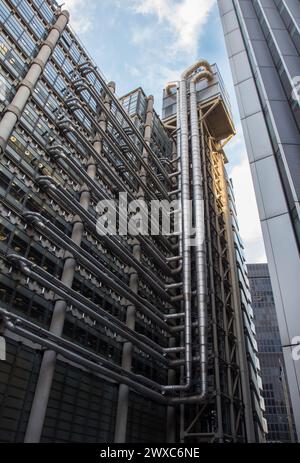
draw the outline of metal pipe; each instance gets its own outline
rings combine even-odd
[[[145,163],[140,154],[136,146],[124,131],[124,130],[115,117],[108,111],[106,111],[100,98],[96,97],[90,86],[90,84],[86,79],[86,85],[82,86],[82,90],[86,90],[92,95],[95,100],[101,107],[107,118],[109,118],[111,123],[120,134],[123,140],[126,141],[132,152],[134,153],[145,169],[162,195],[167,199],[167,191],[164,185],[159,180],[157,176]],[[72,100],[67,101],[71,110],[81,110],[101,134],[109,145],[113,151],[117,151],[119,156],[123,161],[130,173],[134,176],[141,186],[141,181],[138,177],[134,167],[130,165],[130,157],[126,156],[111,138],[109,134],[104,134],[98,126],[98,125],[85,108],[82,107],[82,102],[76,98],[72,98]],[[169,182],[168,174],[166,174],[168,180]],[[145,183],[143,187],[146,187]],[[150,190],[149,193],[151,195]]]
[[[181,312],[183,313],[174,313],[165,315],[165,320],[175,319],[179,318],[183,318],[185,316],[185,312]]]
[[[78,67],[84,76],[88,75],[89,73],[93,73],[97,78],[104,89],[109,95],[117,108],[127,122],[129,127],[131,128],[134,134],[141,143],[148,153],[151,159],[155,164],[161,173],[162,173],[166,179],[168,175],[157,156],[152,150],[150,146],[148,145],[139,131],[132,121],[130,117],[118,100],[108,87],[105,81],[96,68],[89,63],[83,63]]]
[[[61,145],[53,145],[48,148],[47,152],[54,158],[57,163],[63,166],[62,160],[75,172],[76,176],[83,180],[90,188],[91,194],[95,195],[97,199],[104,200],[115,200],[107,194],[105,190],[99,187],[99,185],[84,172],[72,157],[67,155],[63,146]],[[156,260],[161,266],[164,259],[164,255],[160,251],[156,251],[151,241],[147,237],[142,235],[139,235],[135,237],[144,245],[145,249],[150,256],[156,259]],[[125,217],[123,211],[119,208],[116,202],[116,210],[118,211],[119,217],[123,220],[127,220],[127,217]],[[164,271],[169,270],[168,267],[164,266]],[[134,200],[133,196],[131,200]]]
[[[166,285],[165,284],[165,289],[166,291],[179,288],[183,286],[183,283],[181,282],[176,282],[178,283],[174,283]]]
[[[201,391],[200,395],[204,398],[207,393],[207,344],[206,333],[207,321],[206,317],[207,303],[206,272],[206,267],[205,230],[203,180],[202,174],[198,110],[197,105],[196,82],[202,79],[212,79],[212,74],[208,70],[197,74],[190,80],[190,109],[191,131],[192,159],[193,193],[193,202],[195,226],[196,231],[195,238],[195,250],[196,282],[197,310],[199,345],[200,365]],[[204,150],[204,145],[201,149]]]
[[[211,74],[213,74],[213,71],[210,64],[207,60],[199,60],[193,64],[189,67],[182,73],[181,78],[182,81],[187,79],[191,74],[199,68],[202,67],[204,67],[206,71],[207,71]]]
[[[118,373],[110,368],[105,367],[98,363],[96,363],[76,353],[57,344],[57,342],[50,340],[44,337],[39,336],[18,326],[18,325],[11,322],[5,322],[7,330],[13,332],[47,348],[49,351],[53,351],[57,354],[61,354],[65,358],[70,360],[86,368],[91,371],[111,379],[119,383],[121,382],[125,383],[130,387],[144,396],[156,402],[164,404],[168,404],[168,398],[150,388],[143,385],[123,374]],[[68,342],[68,346],[73,345],[78,350],[78,346],[72,343]]]
[[[25,107],[25,106],[37,83],[57,43],[69,20],[69,12],[65,10],[62,11],[58,8],[57,13],[58,17],[54,25],[51,26],[48,36],[42,43],[42,45],[37,55],[33,60],[24,79],[20,83],[18,89],[11,103],[4,109],[4,113],[0,122],[0,154],[3,154],[10,136]]]
[[[137,382],[141,382],[159,391],[161,390],[161,385],[143,376],[135,374],[129,371],[128,371],[99,354],[97,354],[79,345],[54,334],[47,330],[23,318],[4,309],[0,308],[0,321],[4,319],[4,325],[7,320],[11,321],[18,326],[22,326],[34,335],[35,332],[42,337],[54,341],[57,345],[72,349],[81,355],[95,360],[98,364],[102,364],[124,375]]]
[[[107,235],[105,230],[103,227],[101,238],[121,260],[135,268],[144,280],[159,293],[162,298],[168,299],[166,292],[158,279],[149,268],[145,269],[143,267],[130,253],[122,243],[114,236]],[[79,216],[90,230],[94,233],[97,233],[97,226],[93,216],[82,208],[80,204],[74,202],[74,198],[69,193],[58,186],[55,185],[51,177],[41,176],[36,179],[38,184],[53,195],[56,200],[63,203],[68,208]]]
[[[123,383],[155,402],[167,405],[179,405],[183,403],[195,403],[195,396],[187,397],[177,397],[169,398],[164,395],[164,387],[147,378],[140,375],[136,375],[130,372],[100,356],[76,344],[66,340],[20,317],[0,308],[0,315],[4,322],[4,328],[21,336],[28,339],[37,344],[43,346],[57,354],[61,354],[63,358],[68,359],[88,369],[88,370],[111,379],[119,383]],[[22,324],[30,328],[28,330],[21,327]],[[34,334],[34,330],[41,334],[42,335]],[[155,388],[162,391],[156,393]],[[179,361],[174,361],[175,366]],[[102,365],[102,363],[108,366],[108,368]]]
[[[116,291],[116,293],[125,298],[137,306],[141,312],[149,318],[153,320],[152,314],[159,312],[156,307],[142,297],[135,294],[112,272],[97,259],[82,248],[74,243],[71,239],[66,236],[62,239],[60,230],[55,227],[49,220],[45,219],[38,213],[26,212],[22,215],[28,222],[42,233],[48,237],[54,242],[71,253],[75,257],[77,261],[81,263],[95,275],[106,285]]]
[[[169,263],[174,262],[180,260],[182,260],[182,256],[180,255],[178,256],[176,256],[168,258],[165,260]]]
[[[56,353],[52,350],[48,350],[44,353],[41,365],[38,380],[32,405],[29,419],[25,435],[24,442],[28,443],[35,442],[39,442],[41,436],[54,375],[56,363]],[[64,324],[67,305],[65,300],[56,300],[51,320],[50,331],[58,336],[62,335]],[[75,271],[76,263],[72,255],[67,254],[63,269],[61,280],[66,287],[72,288]],[[84,227],[80,218],[75,216],[71,239],[76,245],[80,246],[84,231]],[[85,185],[83,185],[80,197],[80,204],[84,210],[88,210],[90,203],[90,193]],[[96,173],[96,168],[92,158],[87,170],[89,176],[94,180]]]
[[[67,300],[72,305],[79,308],[82,312],[98,322],[102,325],[106,326],[116,332],[122,337],[131,341],[139,348],[163,363],[168,364],[168,361],[165,357],[163,348],[147,337],[129,329],[125,324],[103,309],[80,294],[65,285],[60,281],[34,264],[18,255],[9,255],[8,258],[12,263],[18,264],[21,271],[26,275],[34,279],[45,287],[50,289],[64,300]],[[163,321],[162,327],[169,329]],[[37,270],[37,272],[33,272],[32,268]]]
[[[185,351],[185,385],[169,385],[166,389],[172,391],[185,391],[189,389],[191,385],[192,365],[192,341],[191,312],[191,256],[189,238],[190,240],[190,215],[189,211],[190,191],[190,165],[188,141],[188,123],[187,96],[186,79],[184,76],[180,82],[179,89],[177,92],[177,107],[180,123],[180,155],[181,187],[182,221],[182,260],[183,270],[183,295],[185,315],[185,337],[184,341]]]
[[[180,89],[180,104],[179,108],[181,125],[181,174],[183,214],[183,273],[184,283],[183,290],[185,310],[186,315],[185,320],[185,354],[186,384],[183,386],[172,386],[177,390],[188,390],[191,386],[192,356],[191,354],[192,350],[191,342],[192,334],[191,311],[191,266],[190,235],[189,231],[190,219],[188,207],[189,195],[189,168],[188,129],[187,95],[186,82],[189,76],[200,67],[204,67],[205,71],[198,74],[192,81],[192,90],[194,89],[196,80],[200,78],[212,78],[211,67],[206,61],[201,60],[189,67],[181,76]],[[198,311],[198,324],[200,348],[201,388],[201,393],[185,398],[185,403],[198,403],[204,400],[207,394],[206,365],[206,337],[205,335],[206,325],[205,310],[206,312],[205,299],[205,272],[203,276],[203,268],[205,268],[205,254],[203,257],[204,223],[204,212],[203,207],[198,210],[203,193],[201,187],[202,183],[201,179],[200,146],[197,152],[197,147],[195,143],[196,138],[199,146],[199,126],[198,122],[196,92],[191,98],[191,119],[192,141],[193,167],[193,192],[194,200],[197,200],[197,207],[194,202],[195,211],[196,233],[196,243],[197,249],[196,254],[197,268],[197,289]],[[198,157],[194,168],[196,153]],[[195,124],[195,108],[196,110],[196,127]],[[197,232],[197,224],[200,228]]]
[[[122,137],[127,143],[135,154],[141,163],[142,167],[145,171],[152,179],[157,185],[160,183],[162,188],[160,188],[162,194],[166,194],[167,192],[162,182],[158,182],[161,176],[162,176],[168,185],[170,183],[168,174],[162,165],[159,166],[160,174],[155,176],[155,174],[149,165],[149,148],[151,151],[151,140],[147,138],[147,134],[143,137],[145,145],[143,149],[142,157],[140,153],[136,146],[116,118],[112,116],[112,114],[107,112],[107,116],[110,120],[112,124],[117,124],[117,128]],[[152,119],[154,119],[153,114],[154,116],[153,103],[154,99],[151,95],[148,99],[148,105],[151,100],[152,108]],[[92,94],[97,97],[89,81],[86,78],[86,81]],[[159,158],[156,155],[155,163],[157,167],[159,164]],[[147,133],[147,123],[146,121],[145,130]]]
[[[34,89],[53,51],[69,20],[69,12],[59,10],[57,12],[58,18],[55,24],[51,27],[47,38],[43,43],[37,55],[33,60],[25,77],[21,82],[19,87],[10,105],[7,107],[0,123],[0,153],[4,152],[8,140],[12,132],[14,127],[22,113],[30,96]],[[44,385],[38,382],[25,436],[25,442],[35,441],[39,441],[42,430],[52,379],[50,369],[47,373],[47,378],[43,376]],[[41,378],[42,366],[41,368],[39,379]]]

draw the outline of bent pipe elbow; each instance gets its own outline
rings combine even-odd
[[[210,63],[206,60],[199,60],[187,68],[181,75],[181,80],[184,81],[196,70],[200,67],[204,67],[204,69],[212,74],[213,71],[212,70]]]
[[[185,392],[189,389],[188,384],[180,386],[180,390],[176,389],[170,390],[168,386],[163,386],[141,375],[137,375],[124,369],[110,361],[71,342],[59,337],[28,321],[8,312],[1,308],[0,313],[1,317],[4,321],[5,327],[7,330],[23,336],[44,347],[62,355],[62,356],[79,364],[96,373],[100,373],[110,378],[119,383],[126,384],[132,389],[152,399],[154,402],[175,406],[182,404],[193,404],[200,403],[207,399],[207,393],[202,393],[197,395],[178,397],[167,397],[165,392]],[[39,332],[36,335],[34,331]],[[24,325],[25,329],[21,326]]]
[[[181,272],[183,268],[182,264],[181,264],[176,268],[171,270],[171,275],[178,275],[180,272],[181,274]]]
[[[178,81],[173,81],[175,82],[170,82],[166,85],[165,90],[167,94],[169,94],[171,89],[174,88],[178,88]]]

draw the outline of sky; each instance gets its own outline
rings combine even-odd
[[[237,136],[226,146],[226,152],[229,162],[227,169],[233,181],[241,235],[245,245],[247,263],[266,262],[265,253],[254,192],[238,110],[216,0],[65,0],[64,6],[71,12],[70,25],[77,34],[93,59],[106,78],[116,82],[116,93],[120,96],[140,86],[144,89],[145,93],[154,95],[156,112],[161,115],[162,90],[169,81],[178,80],[182,71],[194,62],[201,58],[218,65],[230,97]]]

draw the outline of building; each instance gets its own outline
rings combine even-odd
[[[270,277],[267,264],[248,264],[247,266],[250,284],[255,326],[256,328],[258,348],[258,354],[261,366],[261,372],[266,410],[265,416],[268,423],[268,427],[267,442],[295,442],[295,433],[292,410],[284,365],[284,361],[277,318],[274,302]]]
[[[69,15],[52,0],[3,0],[0,5],[3,27],[0,33],[1,114],[0,127],[1,163],[0,293],[1,341],[0,381],[0,442],[184,442],[263,441],[265,432],[254,331],[244,325],[250,309],[246,298],[242,307],[243,266],[236,261],[240,244],[231,213],[234,203],[224,166],[226,159],[223,147],[234,131],[226,96],[218,71],[207,63],[199,63],[188,72],[178,91],[180,131],[176,128],[176,117],[171,114],[162,122],[153,108],[153,97],[147,97],[140,88],[119,99],[116,95],[114,83],[106,81],[68,25]],[[150,224],[145,210],[156,205],[163,215],[151,217],[151,234],[143,229]],[[188,101],[186,90],[197,80],[197,90]],[[196,235],[189,235],[190,216],[196,223]],[[166,232],[162,229],[164,217],[169,219],[172,228]],[[193,146],[187,146],[191,129]],[[195,210],[190,209],[189,198],[194,200]],[[197,108],[204,117],[198,121]],[[173,88],[169,100],[176,99]],[[168,210],[169,199],[176,200]],[[189,179],[193,177],[192,192]]]
[[[299,247],[300,239],[299,205],[300,189],[299,179],[300,163],[299,156],[300,134],[300,117],[298,88],[300,71],[300,3],[296,0],[275,0],[261,1],[219,0],[219,7],[240,113],[258,206],[268,261],[284,355],[298,437],[300,436],[300,362],[293,355],[293,350],[297,345],[300,324],[299,313],[300,286],[298,276],[300,272]]]
[[[225,166],[228,161],[224,151],[225,146],[235,134],[232,120],[230,103],[222,78],[216,65],[208,66],[206,62],[199,62],[199,66],[208,67],[212,74],[212,78],[207,77],[207,70],[202,73],[202,79],[196,78],[190,68],[188,82],[188,112],[190,116],[188,131],[192,141],[191,152],[195,142],[193,128],[193,100],[197,105],[200,118],[201,150],[204,193],[206,232],[206,266],[210,269],[208,277],[208,337],[212,340],[213,348],[211,359],[212,365],[210,370],[213,376],[209,380],[209,384],[213,384],[213,389],[219,390],[219,397],[212,398],[211,408],[220,421],[218,426],[229,438],[232,420],[238,420],[239,414],[245,410],[245,420],[248,431],[248,441],[263,441],[266,428],[265,420],[263,416],[264,404],[261,393],[260,367],[256,353],[257,349],[251,304],[242,243],[239,233],[232,183],[227,174]],[[180,131],[182,137],[182,103],[180,99],[184,90],[181,81],[178,89],[171,84],[164,93],[163,106],[163,122],[170,134]],[[189,429],[189,413],[183,420],[181,427]],[[228,398],[230,391],[233,396],[237,394],[230,405]],[[236,368],[232,368],[231,356],[235,356]],[[203,413],[211,412],[208,407]],[[193,165],[196,159],[192,156]],[[197,180],[192,176],[193,183]],[[182,139],[181,147],[185,145]],[[241,406],[236,406],[239,401]]]

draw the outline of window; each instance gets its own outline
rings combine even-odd
[[[9,9],[7,8],[3,2],[1,2],[0,5],[0,14],[1,22],[3,22],[4,23],[7,19],[9,17],[10,13]]]
[[[4,172],[1,167],[0,176],[0,184],[2,189],[7,190],[8,187],[10,183],[10,176],[5,172]]]
[[[27,248],[27,244],[23,239],[18,236],[17,231],[14,235],[11,245],[11,247],[14,251],[18,253],[25,254]]]
[[[14,182],[12,182],[12,183],[9,190],[9,194],[14,197],[17,201],[21,202],[24,198],[26,193],[25,192],[18,183]]]

